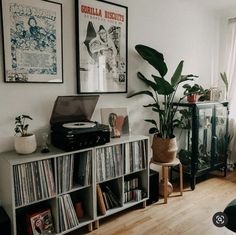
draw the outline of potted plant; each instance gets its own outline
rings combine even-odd
[[[195,84],[192,86],[188,84],[186,84],[182,87],[185,88],[184,95],[188,96],[187,97],[187,101],[190,102],[197,102],[199,94],[200,95],[204,95],[205,93],[205,91],[202,86],[201,86],[197,84]]]
[[[35,135],[31,133],[28,133],[28,130],[29,124],[26,123],[27,120],[33,120],[30,116],[26,115],[20,115],[15,118],[15,131],[14,146],[17,153],[22,154],[29,154],[35,151],[37,146]]]
[[[150,128],[149,133],[154,134],[153,139],[152,145],[153,153],[153,161],[160,162],[171,162],[176,156],[177,148],[176,139],[173,132],[174,127],[178,125],[178,120],[175,119],[175,114],[179,105],[173,106],[173,102],[175,102],[175,98],[176,92],[180,83],[190,80],[197,76],[191,74],[189,75],[182,75],[183,65],[184,61],[180,61],[169,83],[165,78],[168,69],[166,64],[164,60],[163,54],[150,47],[140,44],[135,46],[136,51],[138,52],[140,56],[156,69],[159,75],[152,75],[152,80],[147,79],[141,72],[137,72],[137,77],[151,89],[144,90],[130,94],[128,94],[128,98],[139,95],[146,95],[150,97],[152,101],[149,105],[144,105],[144,107],[151,108],[157,116],[158,121],[151,119],[144,120],[154,125],[154,127]],[[184,95],[183,97],[179,98],[177,104],[186,96]]]

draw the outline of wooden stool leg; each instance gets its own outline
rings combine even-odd
[[[164,179],[164,168],[166,167],[162,166],[162,179]]]
[[[182,197],[183,193],[183,172],[182,165],[180,162],[179,167],[179,172],[180,176],[179,174],[180,180],[180,194]]]
[[[164,166],[163,168],[163,172],[164,186],[164,203],[167,203],[168,191],[168,166]]]

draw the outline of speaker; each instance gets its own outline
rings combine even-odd
[[[150,169],[149,176],[149,198],[147,202],[148,206],[149,205],[158,201],[159,199],[159,173]]]
[[[9,235],[11,235],[11,225],[10,220],[4,209],[1,206],[0,208],[0,234]]]

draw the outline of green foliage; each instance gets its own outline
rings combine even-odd
[[[186,84],[182,87],[185,88],[184,94],[187,96],[194,94],[202,95],[206,92],[205,91],[201,85],[195,84],[192,86],[188,84]]]
[[[226,73],[224,72],[225,73],[220,73],[221,78],[225,85],[227,93],[228,91],[228,81]]]
[[[182,75],[183,65],[184,61],[180,61],[174,73],[169,82],[165,79],[168,69],[166,63],[165,63],[163,54],[150,47],[140,44],[135,46],[135,48],[139,55],[157,70],[158,75],[152,75],[150,80],[148,79],[140,72],[137,73],[137,77],[146,85],[149,87],[147,90],[136,92],[132,94],[128,94],[127,98],[133,97],[139,95],[145,95],[149,96],[153,101],[149,104],[143,106],[146,108],[151,108],[156,114],[157,112],[159,122],[158,123],[154,120],[149,119],[144,121],[146,121],[154,125],[154,127],[150,128],[149,133],[154,134],[154,133],[158,134],[163,138],[173,138],[173,130],[176,124],[177,120],[173,119],[178,108],[178,105],[174,107],[173,104],[175,98],[176,92],[180,83],[185,82],[191,80],[196,76],[191,74],[187,75]],[[179,103],[186,96],[184,96],[179,99],[177,103]]]
[[[183,165],[187,165],[186,166],[191,164],[191,155],[192,157],[191,151],[183,149],[181,149],[178,154],[179,158],[179,159]]]
[[[225,85],[226,91],[226,98],[227,100],[228,86],[228,79],[226,73],[224,72],[225,73],[220,73],[221,78]]]
[[[27,118],[29,120],[33,120],[30,116],[26,115],[19,115],[21,116],[17,116],[15,119],[15,129],[14,129],[16,134],[21,133],[19,134],[23,137],[24,136],[28,136],[29,134],[27,133],[29,125],[29,124],[26,123]]]
[[[176,127],[183,129],[191,129],[192,117],[192,112],[190,110],[186,109],[182,109],[180,110],[179,111],[180,115],[181,115],[179,120],[178,118],[178,122],[175,123],[177,124]]]

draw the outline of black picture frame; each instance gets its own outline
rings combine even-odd
[[[2,29],[4,64],[4,82],[9,83],[63,83],[63,39],[62,16],[62,4],[60,3],[47,0],[31,1],[33,0],[2,0],[0,1]]]
[[[98,93],[127,93],[128,81],[128,7],[121,5],[105,1],[89,0],[75,0],[75,4],[76,18],[75,22],[76,30],[76,36],[77,84],[77,91],[79,94]]]

